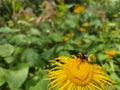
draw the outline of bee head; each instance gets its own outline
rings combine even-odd
[[[82,52],[81,52],[77,54],[78,59],[79,58],[83,58],[84,57],[84,53]]]
[[[83,60],[88,60],[88,55],[86,55],[82,52],[81,52],[77,54],[77,57]]]

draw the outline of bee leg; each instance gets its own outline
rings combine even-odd
[[[79,70],[79,66],[82,62],[83,64],[83,58],[80,63],[78,64],[78,68]]]

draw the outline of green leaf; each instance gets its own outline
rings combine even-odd
[[[120,80],[116,73],[111,73],[110,78],[111,76],[111,80],[112,78],[116,83],[120,83]]]
[[[116,85],[115,84],[116,90],[120,90],[120,85]]]
[[[69,27],[74,28],[75,28],[76,24],[76,20],[75,19],[76,17],[72,15],[68,15],[68,19],[66,19],[65,24],[67,24]]]
[[[111,69],[108,63],[104,63],[106,64],[102,64],[102,66],[107,72],[111,72]]]
[[[44,28],[44,30],[50,29],[50,27],[51,27],[49,22],[47,21],[43,22],[45,23],[40,23],[39,27],[42,29]]]
[[[102,63],[106,58],[105,54],[99,53],[98,55],[97,53],[98,60]]]
[[[95,47],[97,48],[95,49],[99,50],[103,50],[104,49],[104,45],[103,44],[101,44]]]
[[[59,56],[70,56],[70,53],[67,51],[60,51],[58,55]]]
[[[20,20],[16,23],[21,24],[25,25],[23,26],[31,27],[32,25],[28,22],[24,20]]]
[[[98,19],[96,20],[94,20],[89,23],[90,26],[95,26],[95,28],[97,28],[101,25],[101,21]]]
[[[5,73],[5,77],[8,84],[11,90],[14,90],[19,89],[22,84],[23,84],[27,77],[29,67],[28,69],[28,67],[24,67],[18,70],[12,71],[14,70],[8,70],[6,75]]]
[[[32,87],[28,90],[47,90],[48,85],[49,81],[45,80],[48,76],[46,75],[44,75],[42,79],[33,87]]]
[[[23,34],[18,34],[14,36],[10,41],[12,43],[14,43],[18,45],[25,45],[31,43],[30,39],[25,35]]]
[[[115,25],[117,24],[113,22],[109,22],[108,25],[108,26],[113,27],[117,26]]]
[[[40,31],[38,29],[32,28],[28,31],[27,30],[28,35],[31,35],[40,36]]]
[[[6,81],[5,77],[4,77],[6,73],[6,70],[0,67],[0,86],[2,86]]]
[[[64,50],[64,46],[59,46],[56,48],[56,52],[61,52],[59,51]]]
[[[65,44],[64,49],[67,50],[74,50],[73,46],[69,44]]]
[[[12,1],[12,8],[14,12],[15,10],[16,12],[21,9],[19,8],[22,8],[22,3],[19,2],[21,1]]]
[[[51,48],[49,49],[44,49],[43,53],[41,54],[41,58],[47,60],[51,60],[49,59],[53,58],[53,56],[55,48]],[[55,55],[54,54],[54,56],[55,56]]]
[[[10,57],[5,57],[4,60],[7,61],[5,62],[9,64],[13,62],[15,59],[13,56],[8,56]]]
[[[1,28],[0,29],[0,33],[15,33],[20,31],[17,29],[12,29],[8,27],[3,27]]]
[[[12,45],[8,44],[3,44],[5,45],[0,45],[0,56],[5,57],[10,56],[14,51],[14,47]]]
[[[30,66],[33,66],[38,63],[39,59],[39,55],[34,49],[30,48],[29,48],[25,50],[22,55],[21,59],[25,62]]]
[[[63,37],[60,33],[52,33],[50,36],[50,37],[53,41],[58,42],[62,41]]]

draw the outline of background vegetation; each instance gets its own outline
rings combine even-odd
[[[94,58],[95,62],[102,66],[107,72],[109,77],[115,81],[115,90],[120,90],[120,0],[59,0],[53,1],[47,0],[49,1],[41,0],[0,0],[0,90],[47,90],[48,81],[44,80],[47,76],[44,70],[49,68],[50,63],[48,61],[62,55],[70,56],[71,54],[75,54],[80,51],[85,52],[89,55],[92,54],[93,58]]]

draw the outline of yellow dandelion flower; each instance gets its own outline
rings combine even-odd
[[[70,33],[67,33],[66,36],[68,37],[72,37],[74,35]]]
[[[88,27],[89,23],[87,22],[85,22],[81,25],[84,27]]]
[[[86,32],[86,29],[82,27],[79,29],[81,32]]]
[[[101,66],[94,64],[89,63],[87,60],[82,60],[73,55],[72,57],[68,57],[64,56],[59,57],[54,60],[50,61],[52,62],[54,68],[50,69],[52,70],[47,70],[49,75],[48,80],[52,80],[51,81],[48,86],[48,90],[50,90],[56,88],[56,90],[108,90],[107,87],[108,86],[113,87],[113,81],[109,78],[107,77],[105,72],[102,68]]]
[[[65,42],[69,40],[69,37],[65,37],[64,36],[63,41],[65,41]]]
[[[76,13],[77,14],[82,12],[82,10],[83,12],[85,8],[83,8],[85,7],[78,4],[76,4],[74,8],[74,13]]]
[[[116,50],[106,50],[106,52],[105,52],[107,57],[110,58],[111,58],[116,55]]]

